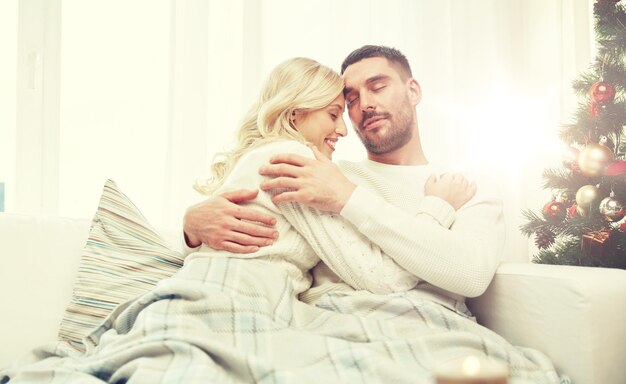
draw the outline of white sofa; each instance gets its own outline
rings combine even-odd
[[[626,370],[622,365],[626,359],[626,270],[540,265],[528,263],[504,263],[499,269],[489,289],[483,296],[468,301],[479,322],[500,334],[516,345],[539,349],[552,358],[558,370],[569,375],[575,384],[626,384]],[[69,301],[81,251],[88,235],[90,220],[0,213],[0,253],[3,262],[0,271],[0,302],[2,325],[0,329],[0,368],[35,346],[54,340],[66,305]],[[177,235],[171,232],[163,235],[172,245],[178,242]]]

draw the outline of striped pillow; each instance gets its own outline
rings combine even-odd
[[[82,339],[102,322],[118,304],[147,292],[161,280],[174,274],[183,265],[183,256],[178,252],[173,250],[148,222],[138,209],[118,187],[112,180],[107,180],[91,225],[89,236],[81,256],[77,279],[75,283],[71,300],[65,311],[58,335],[61,344],[82,352],[85,348]]]

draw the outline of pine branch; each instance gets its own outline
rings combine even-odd
[[[521,225],[519,229],[525,236],[529,237],[538,230],[547,226],[547,222],[530,209],[527,209],[522,212],[522,215],[527,219],[527,223]]]
[[[597,143],[602,135],[611,139],[614,144],[621,135],[624,129],[623,122],[626,121],[626,102],[619,100],[619,101],[600,106],[600,111],[598,117],[591,117],[588,106],[580,103],[575,115],[575,122],[570,124],[562,125],[559,135],[562,141],[568,144],[585,144],[586,139]]]
[[[579,237],[584,234],[589,232],[603,230],[606,226],[606,224],[599,214],[590,214],[586,216],[580,216],[568,219],[568,220],[561,223],[557,228],[558,232],[562,235]]]
[[[566,265],[584,265],[582,256],[580,252],[580,240],[576,238],[568,238],[562,240],[549,249],[540,250],[533,258],[533,263]]]
[[[583,142],[584,134],[584,127],[576,123],[574,124],[570,124],[562,125],[559,134],[560,139],[564,142],[569,145],[575,144],[579,144]]]
[[[570,195],[574,194],[580,187],[584,185],[597,183],[596,179],[588,178],[579,173],[563,168],[546,168],[543,172],[542,177],[544,181],[542,188],[545,189],[554,189],[567,190]]]
[[[596,125],[601,134],[605,135],[610,134],[617,135],[621,134],[623,128],[623,124],[626,119],[626,103],[619,101],[613,103],[607,104],[596,120]]]

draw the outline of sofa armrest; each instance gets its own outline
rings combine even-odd
[[[525,263],[505,263],[500,266],[490,286],[482,296],[468,300],[468,305],[480,323],[501,335],[515,345],[534,348],[543,352],[551,358],[559,372],[566,374],[577,384],[591,383],[620,384],[626,383],[626,371],[621,367],[626,358],[626,271],[616,269],[549,265]]]
[[[56,340],[61,320],[70,301],[77,274],[81,254],[89,234],[91,219],[81,218],[68,218],[46,215],[18,214],[0,213],[0,254],[3,262],[0,271],[0,309],[2,313],[2,326],[0,330],[0,368],[6,366],[33,348]],[[180,228],[159,231],[174,250],[182,247],[182,233]]]
[[[7,365],[34,347],[56,340],[60,322],[71,296],[81,251],[84,246],[89,230],[90,220],[63,218],[39,215],[27,215],[0,213],[0,255],[2,255],[2,266],[0,270],[0,307],[2,311],[2,326],[0,330],[0,368]]]

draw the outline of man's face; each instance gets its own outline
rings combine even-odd
[[[419,85],[411,78],[403,81],[398,71],[386,58],[376,57],[364,59],[347,67],[344,73],[346,102],[350,119],[357,134],[368,151],[375,154],[385,154],[404,146],[413,136],[416,126],[415,106],[419,101]]]

